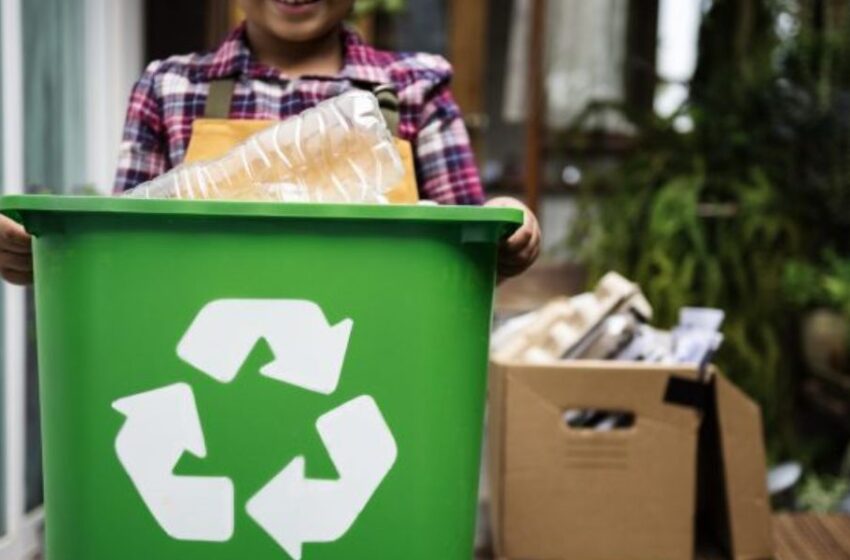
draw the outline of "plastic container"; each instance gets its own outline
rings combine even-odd
[[[0,199],[1,212],[22,221],[35,237],[34,248],[45,470],[47,560],[308,559],[469,560],[472,554],[497,240],[521,223],[521,212],[509,209],[445,207],[282,204],[48,197],[8,197]]]
[[[326,100],[313,107],[258,132],[220,158],[182,165],[125,193],[129,197],[204,200],[242,200],[296,202],[377,203],[386,201],[384,194],[403,177],[404,170],[401,159],[381,112],[378,100],[372,93],[356,90]]]

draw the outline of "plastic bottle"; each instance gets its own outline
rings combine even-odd
[[[369,92],[352,91],[323,102],[312,108],[263,130],[218,159],[182,165],[154,179],[126,192],[125,196],[141,198],[211,199],[299,202],[355,202],[378,203],[386,201],[383,195],[401,179],[404,171],[400,156],[382,115],[376,97]]]

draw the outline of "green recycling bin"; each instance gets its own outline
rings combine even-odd
[[[497,241],[522,222],[521,212],[510,209],[415,206],[364,206],[146,200],[83,197],[25,196],[0,198],[0,211],[22,222],[33,235],[45,474],[47,560],[218,560],[251,559],[470,560],[472,553]]]

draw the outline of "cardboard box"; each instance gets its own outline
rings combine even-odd
[[[691,560],[699,540],[723,548],[736,560],[772,558],[771,523],[760,412],[757,406],[716,370],[702,378],[696,368],[652,364],[574,361],[553,365],[492,363],[488,446],[494,539],[498,557],[513,560]],[[591,409],[634,414],[633,426],[605,432],[569,427],[564,418],[566,410]]]

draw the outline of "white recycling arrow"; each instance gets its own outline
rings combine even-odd
[[[320,394],[330,394],[337,388],[353,322],[347,318],[331,328],[318,304],[304,300],[272,300],[222,299],[207,304],[199,313],[179,344],[177,351],[180,358],[219,381],[227,383],[233,380],[251,351],[260,338],[266,338],[275,356],[275,360],[261,368],[261,374]]]
[[[305,474],[305,460],[303,456],[297,457],[247,502],[247,512],[293,559],[301,560],[303,543],[331,542],[340,538],[350,529],[396,461],[397,449],[395,441],[375,401],[370,396],[360,396],[321,416],[317,422],[318,431],[340,476],[338,480],[306,479]]]
[[[116,448],[118,457],[148,508],[164,531],[175,539],[184,540],[222,542],[231,539],[234,529],[234,485],[227,477],[176,476],[172,472],[185,451],[201,458],[206,457],[206,447],[193,393],[191,387],[183,382],[151,391],[119,399],[112,406],[127,417],[117,437]]]

